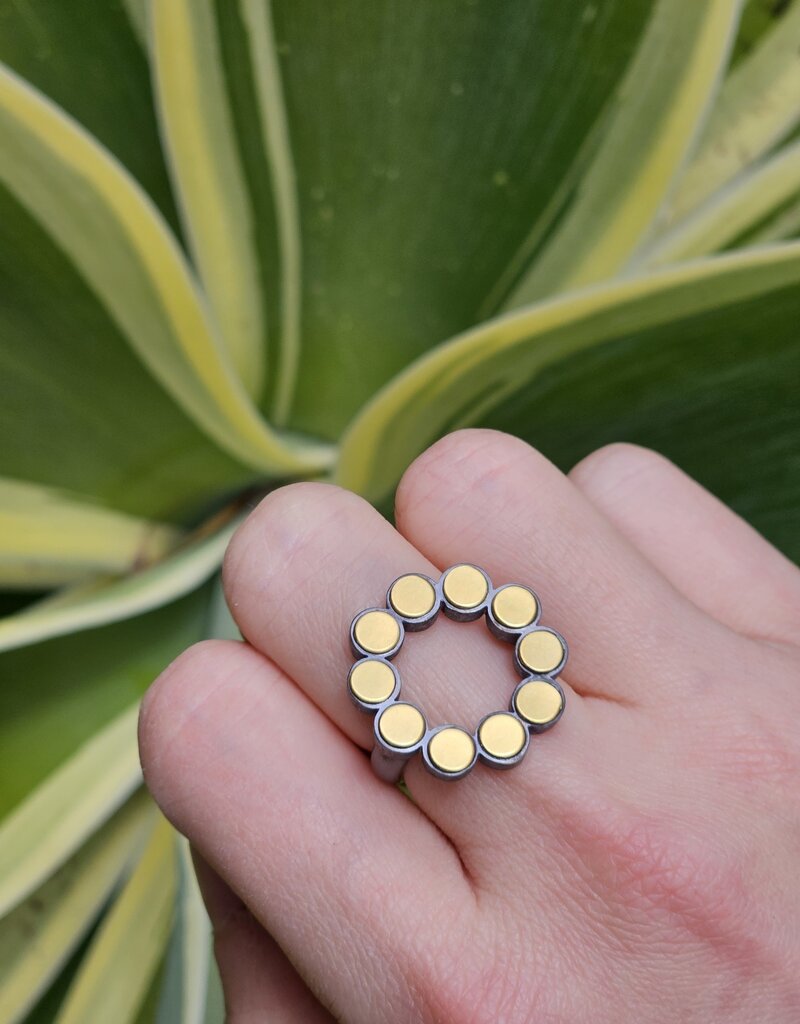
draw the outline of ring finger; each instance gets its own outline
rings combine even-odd
[[[349,492],[323,484],[298,484],[280,490],[267,497],[234,538],[226,560],[224,575],[229,604],[244,636],[283,669],[352,740],[367,749],[374,745],[373,720],[355,707],[346,694],[347,672],[354,659],[348,645],[348,627],[355,612],[383,603],[388,584],[402,573],[415,572],[438,578],[440,570],[423,556],[367,503]],[[409,635],[396,662],[403,679],[403,697],[420,705],[430,726],[454,722],[469,729],[486,713],[506,708],[519,677],[513,666],[513,649],[490,635],[483,622],[455,623],[441,615],[433,629]],[[469,825],[453,814],[453,793],[444,794],[447,783],[413,772],[412,790],[419,805],[456,841],[469,833]],[[560,758],[577,760],[587,744],[591,723],[587,721],[582,701],[565,684],[570,711],[558,728],[559,740],[552,748],[551,769]],[[487,786],[479,769],[468,781],[470,795],[477,797]]]

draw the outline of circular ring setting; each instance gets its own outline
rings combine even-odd
[[[448,568],[437,581],[418,573],[407,573],[397,578],[387,590],[385,608],[367,608],[355,615],[350,628],[351,647],[357,659],[348,673],[348,690],[351,698],[360,709],[374,714],[375,745],[371,761],[376,774],[387,781],[398,782],[409,758],[419,751],[428,770],[439,778],[453,780],[467,775],[478,761],[503,770],[519,763],[527,753],[532,735],[550,729],[564,713],[565,695],[557,677],[566,663],[569,648],[562,634],[540,624],[541,603],[531,588],[515,583],[494,587],[485,570],[465,562]],[[421,708],[401,698],[401,677],[392,660],[402,647],[407,633],[431,627],[441,612],[455,621],[469,622],[484,617],[493,636],[514,645],[514,664],[522,679],[512,693],[508,708],[486,714],[472,732],[456,724],[430,726]]]

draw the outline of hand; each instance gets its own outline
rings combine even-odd
[[[564,476],[525,443],[492,431],[463,431],[434,444],[406,473],[397,495],[397,532],[358,496],[324,484],[289,485],[268,496],[234,537],[223,575],[228,601],[247,643],[209,641],[187,651],[161,677],[145,699],[140,723],[145,779],[160,806],[206,862],[201,868],[231,1022],[366,1022],[690,1024],[798,1022],[800,1012],[800,573],[759,535],[663,458],[626,445],[602,449]],[[494,582],[526,582],[542,598],[543,620],[567,636],[566,711],[554,730],[533,738],[525,761],[506,773],[480,766],[459,782],[439,781],[415,757],[405,772],[412,799],[374,777],[365,750],[371,749],[372,719],[354,708],[346,693],[349,623],[356,611],[381,602],[388,584],[406,570],[437,574],[460,560],[484,566]],[[405,695],[420,702],[431,722],[474,724],[483,714],[506,706],[516,681],[509,646],[491,638],[483,623],[459,624],[440,618],[431,630],[409,636],[399,657]]]

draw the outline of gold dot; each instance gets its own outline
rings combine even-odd
[[[532,680],[523,684],[517,692],[514,702],[515,709],[522,718],[535,725],[544,725],[554,720],[561,711],[563,704],[563,699],[559,690],[547,681],[541,680]]]
[[[561,665],[564,659],[565,651],[562,643],[558,636],[549,630],[542,629],[533,631],[523,636],[518,647],[519,658],[523,665],[532,672],[543,674],[550,673]]]
[[[479,729],[478,737],[482,746],[487,753],[497,758],[511,758],[519,754],[525,745],[526,737],[526,730],[520,721],[514,716],[507,712],[500,712],[491,715],[484,720]]]
[[[527,588],[517,585],[508,585],[497,591],[492,602],[492,610],[495,617],[500,624],[512,629],[518,629],[523,628],[533,623],[538,611],[538,605],[535,595]]]
[[[379,610],[365,612],[359,617],[354,628],[355,639],[361,648],[371,653],[378,654],[384,654],[394,649],[400,639],[400,628],[398,623],[392,615],[387,612]]]
[[[458,565],[449,570],[445,576],[443,584],[444,593],[450,603],[458,608],[468,609],[477,607],[486,598],[488,591],[488,583],[483,573],[475,567],[470,565]]]
[[[397,613],[405,618],[417,618],[428,614],[434,607],[436,595],[434,588],[428,580],[418,574],[407,574],[395,581],[390,590],[389,601],[392,607]]]
[[[349,679],[349,684],[353,694],[363,702],[371,704],[379,704],[388,699],[394,690],[395,686],[395,677],[389,665],[383,661],[373,660],[365,660],[357,663],[352,668]]]
[[[396,703],[388,706],[380,715],[378,722],[378,728],[381,736],[388,745],[398,748],[406,748],[414,746],[423,737],[425,730],[425,721],[421,712],[411,704],[403,703]]]
[[[465,731],[457,727],[447,727],[434,734],[428,745],[428,754],[432,763],[443,772],[456,773],[463,771],[472,763],[475,755],[475,746],[473,738]]]

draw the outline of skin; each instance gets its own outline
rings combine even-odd
[[[209,641],[189,649],[153,684],[142,709],[140,736],[145,779],[167,817],[192,841],[213,928],[230,1023],[316,1024],[322,1021],[568,1024],[797,1022],[800,1011],[800,572],[751,528],[666,460],[646,450],[618,445],[599,450],[566,475],[518,439],[490,431],[460,431],[435,444],[407,470],[397,494],[397,531],[359,497],[329,485],[308,483],[286,486],[265,498],[232,540],[223,571],[228,602],[246,642]],[[374,777],[368,761],[373,722],[347,699],[348,627],[355,612],[381,602],[390,581],[408,570],[434,574],[460,560],[482,565],[496,583],[517,581],[534,586],[543,603],[543,623],[561,630],[570,642],[565,714],[553,730],[534,738],[523,764],[506,773],[480,766],[457,784],[436,779],[414,758],[405,773],[413,801]],[[474,724],[485,712],[506,707],[516,679],[510,646],[491,638],[483,623],[459,624],[440,618],[430,631],[409,636],[398,659],[406,695],[421,702],[431,722]]]

